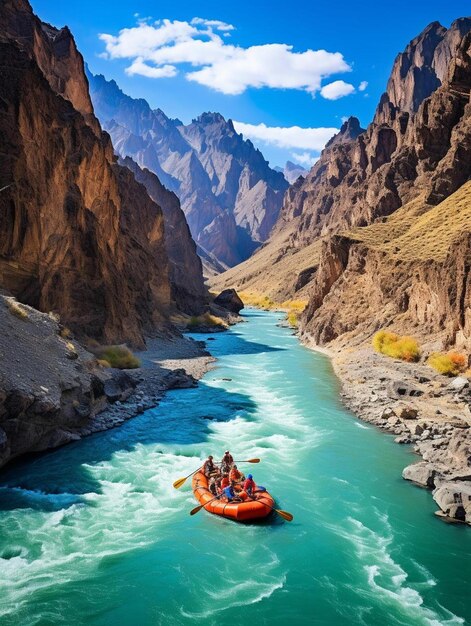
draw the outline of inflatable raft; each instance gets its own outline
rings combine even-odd
[[[251,499],[241,502],[228,502],[224,500],[215,500],[209,503],[214,497],[208,487],[208,478],[200,471],[193,476],[192,483],[193,492],[197,501],[209,512],[221,516],[238,521],[247,521],[259,519],[267,517],[273,510],[269,507],[274,507],[274,500],[267,491],[257,492],[253,495],[255,499]]]

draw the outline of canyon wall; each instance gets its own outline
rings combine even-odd
[[[169,329],[169,314],[175,309],[175,290],[168,275],[179,276],[183,273],[176,268],[169,269],[168,249],[172,247],[165,235],[164,218],[161,207],[150,198],[144,186],[137,182],[130,170],[117,163],[109,135],[103,133],[93,111],[82,59],[68,28],[59,30],[39,21],[25,0],[5,0],[0,7],[0,79],[4,87],[0,99],[0,131],[2,138],[0,166],[0,187],[6,187],[0,195],[0,285],[22,301],[44,311],[54,311],[79,336],[107,342],[125,341],[142,347],[145,335]],[[198,297],[202,297],[202,281],[196,256],[191,257],[192,243],[180,219],[180,227],[190,247],[188,258]],[[158,197],[175,205],[175,200],[162,193]]]

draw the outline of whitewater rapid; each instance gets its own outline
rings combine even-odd
[[[196,389],[172,391],[159,406],[118,428],[6,469],[0,482],[0,623],[6,626],[47,624],[128,625],[246,624],[255,619],[261,624],[357,624],[374,625],[465,624],[471,617],[466,595],[471,581],[471,536],[465,530],[446,526],[434,518],[431,498],[400,480],[400,470],[410,459],[410,453],[393,444],[391,438],[357,421],[339,405],[337,385],[327,358],[302,347],[288,329],[277,326],[279,315],[250,311],[246,322],[210,342],[218,363]],[[172,481],[193,471],[209,452],[219,456],[228,447],[240,459],[260,456],[262,463],[249,467],[258,483],[269,487],[280,507],[293,513],[295,520],[289,525],[274,517],[266,525],[240,525],[202,512],[192,518],[187,514],[195,504],[189,482],[180,491],[173,490]]]

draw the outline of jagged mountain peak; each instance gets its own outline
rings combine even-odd
[[[350,116],[342,125],[339,132],[330,139],[327,143],[326,148],[343,143],[345,143],[355,139],[362,133],[365,132],[365,129],[361,127],[359,120],[355,116]]]
[[[456,54],[462,38],[471,29],[471,18],[463,17],[455,20],[448,29],[443,26],[438,22],[432,22],[416,37],[409,42],[404,51],[397,55],[388,81],[386,91],[383,95],[378,106],[374,122],[379,123],[389,123],[394,120],[398,112],[409,114],[417,112],[423,101],[435,92],[446,78],[451,60]]]
[[[140,165],[157,174],[164,184],[178,195],[197,245],[216,257],[222,265],[234,265],[248,256],[269,234],[281,207],[284,191],[289,187],[282,174],[272,170],[260,151],[235,130],[232,120],[217,112],[205,111],[185,126],[180,120],[172,120],[160,109],[151,110],[148,104],[122,95],[112,84],[92,76],[90,80],[91,92],[97,115],[111,135],[116,149],[121,157],[130,156]],[[113,119],[118,125],[109,123]]]

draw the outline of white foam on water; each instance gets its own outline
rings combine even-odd
[[[440,606],[435,609],[426,607],[420,590],[430,589],[436,584],[427,570],[423,570],[424,579],[416,584],[408,583],[409,574],[393,557],[393,545],[394,538],[393,531],[387,515],[372,508],[381,530],[374,530],[359,520],[351,517],[347,518],[344,526],[329,524],[328,529],[352,544],[362,567],[366,574],[368,588],[355,587],[355,592],[367,597],[371,594],[370,602],[377,602],[379,598],[388,606],[394,606],[416,623],[425,624],[445,624],[452,626],[465,623],[461,617],[457,616],[450,612],[442,610]]]
[[[367,431],[370,427],[366,425],[361,423],[362,422],[355,421],[354,424],[357,427],[361,429],[366,429]]]

